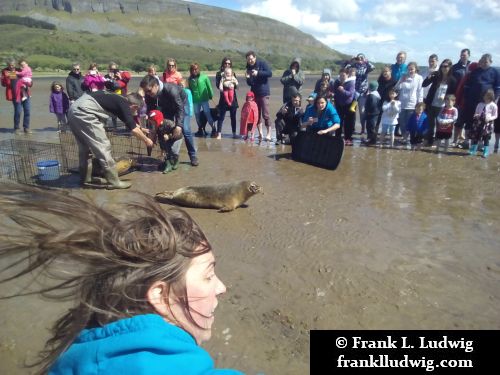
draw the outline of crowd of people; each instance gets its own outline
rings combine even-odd
[[[362,52],[345,63],[334,78],[330,69],[325,69],[307,99],[307,106],[302,108],[302,90],[305,80],[300,58],[294,58],[279,80],[283,86],[282,104],[275,116],[276,143],[292,143],[299,131],[305,131],[344,138],[346,146],[353,145],[353,136],[358,118],[363,145],[411,145],[412,149],[441,146],[447,151],[449,146],[468,148],[473,155],[482,147],[482,157],[488,157],[490,137],[495,133],[494,152],[498,152],[500,137],[497,100],[500,94],[500,73],[493,67],[491,54],[484,54],[477,63],[470,61],[470,50],[462,49],[458,63],[453,64],[450,59],[439,60],[436,54],[429,55],[428,66],[422,74],[415,62],[406,63],[406,52],[398,52],[395,64],[384,66],[377,80],[368,80],[375,68]],[[58,81],[52,82],[49,109],[56,115],[59,128],[68,123],[75,134],[80,148],[81,184],[91,184],[90,154],[96,157],[103,166],[110,188],[126,188],[131,185],[119,182],[108,142],[102,127],[102,120],[109,117],[115,126],[117,118],[123,121],[133,134],[146,143],[149,154],[154,144],[158,144],[164,152],[163,172],[168,173],[178,168],[180,144],[184,138],[192,167],[199,164],[194,137],[210,135],[221,140],[224,118],[229,111],[233,138],[272,140],[269,78],[273,76],[271,67],[252,50],[246,54],[245,78],[249,90],[241,110],[239,133],[237,128],[238,94],[241,82],[232,68],[232,59],[224,57],[214,79],[219,95],[218,103],[214,101],[215,92],[208,76],[201,72],[199,63],[191,63],[188,77],[183,77],[174,58],[167,58],[165,71],[160,76],[155,65],[150,65],[137,93],[128,94],[129,72],[121,70],[115,62],[111,62],[106,73],[101,73],[95,63],[91,63],[86,73],[81,73],[80,64],[74,64],[66,80],[66,88]],[[19,133],[21,113],[24,109],[23,131],[30,134],[30,88],[33,84],[31,70],[26,61],[9,60],[6,68],[2,70],[2,85],[6,87],[6,98],[14,103],[14,132]],[[193,135],[190,122],[193,115],[199,129]]]

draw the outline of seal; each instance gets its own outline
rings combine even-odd
[[[155,199],[162,203],[172,203],[183,206],[198,208],[212,208],[217,209],[221,212],[227,212],[232,211],[238,207],[242,206],[249,198],[258,193],[262,192],[262,188],[254,182],[248,181],[239,182],[216,185],[198,186],[190,186],[181,188],[174,191],[167,191],[155,194]]]
[[[116,160],[116,167],[119,176],[121,176],[131,172],[136,166],[136,161],[130,158],[123,157]],[[97,159],[92,158],[92,177],[104,177],[104,171]]]

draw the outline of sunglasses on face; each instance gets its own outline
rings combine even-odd
[[[175,67],[175,65],[173,65],[169,64],[168,67]]]
[[[231,65],[231,62],[229,61],[224,62],[225,65]]]

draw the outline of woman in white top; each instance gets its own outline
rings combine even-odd
[[[403,139],[403,143],[407,143],[408,133],[406,130],[408,120],[414,110],[417,103],[423,102],[423,91],[422,87],[423,79],[417,72],[417,64],[414,62],[409,62],[408,67],[407,74],[402,76],[396,85],[396,89],[399,94],[399,100],[401,103],[401,111],[399,115],[399,120],[400,128]]]

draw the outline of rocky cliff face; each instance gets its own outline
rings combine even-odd
[[[78,20],[73,20],[67,25],[59,19],[57,13],[61,12],[81,16],[94,13],[99,14],[118,12],[129,15],[133,18],[142,17],[161,17],[163,13],[171,17],[175,15],[183,16],[187,15],[195,19],[200,32],[205,33],[225,35],[238,35],[239,30],[247,35],[249,29],[258,38],[275,39],[289,43],[299,43],[320,48],[328,48],[315,39],[290,26],[268,19],[225,9],[212,7],[178,0],[5,0],[0,2],[0,13],[29,12],[33,18],[54,23],[58,28],[70,30],[78,30]],[[85,25],[85,21],[81,31],[103,33],[96,25]],[[115,33],[125,35],[134,33],[121,28],[116,28]],[[229,39],[227,44],[235,45]]]
[[[96,38],[111,35],[150,39],[154,38],[168,45],[199,47],[208,51],[234,51],[242,53],[252,49],[262,54],[284,56],[298,56],[315,60],[341,60],[343,56],[320,42],[311,36],[283,23],[264,17],[178,0],[1,0],[0,5],[0,13],[24,16],[54,24],[58,30],[65,32],[97,34]]]

